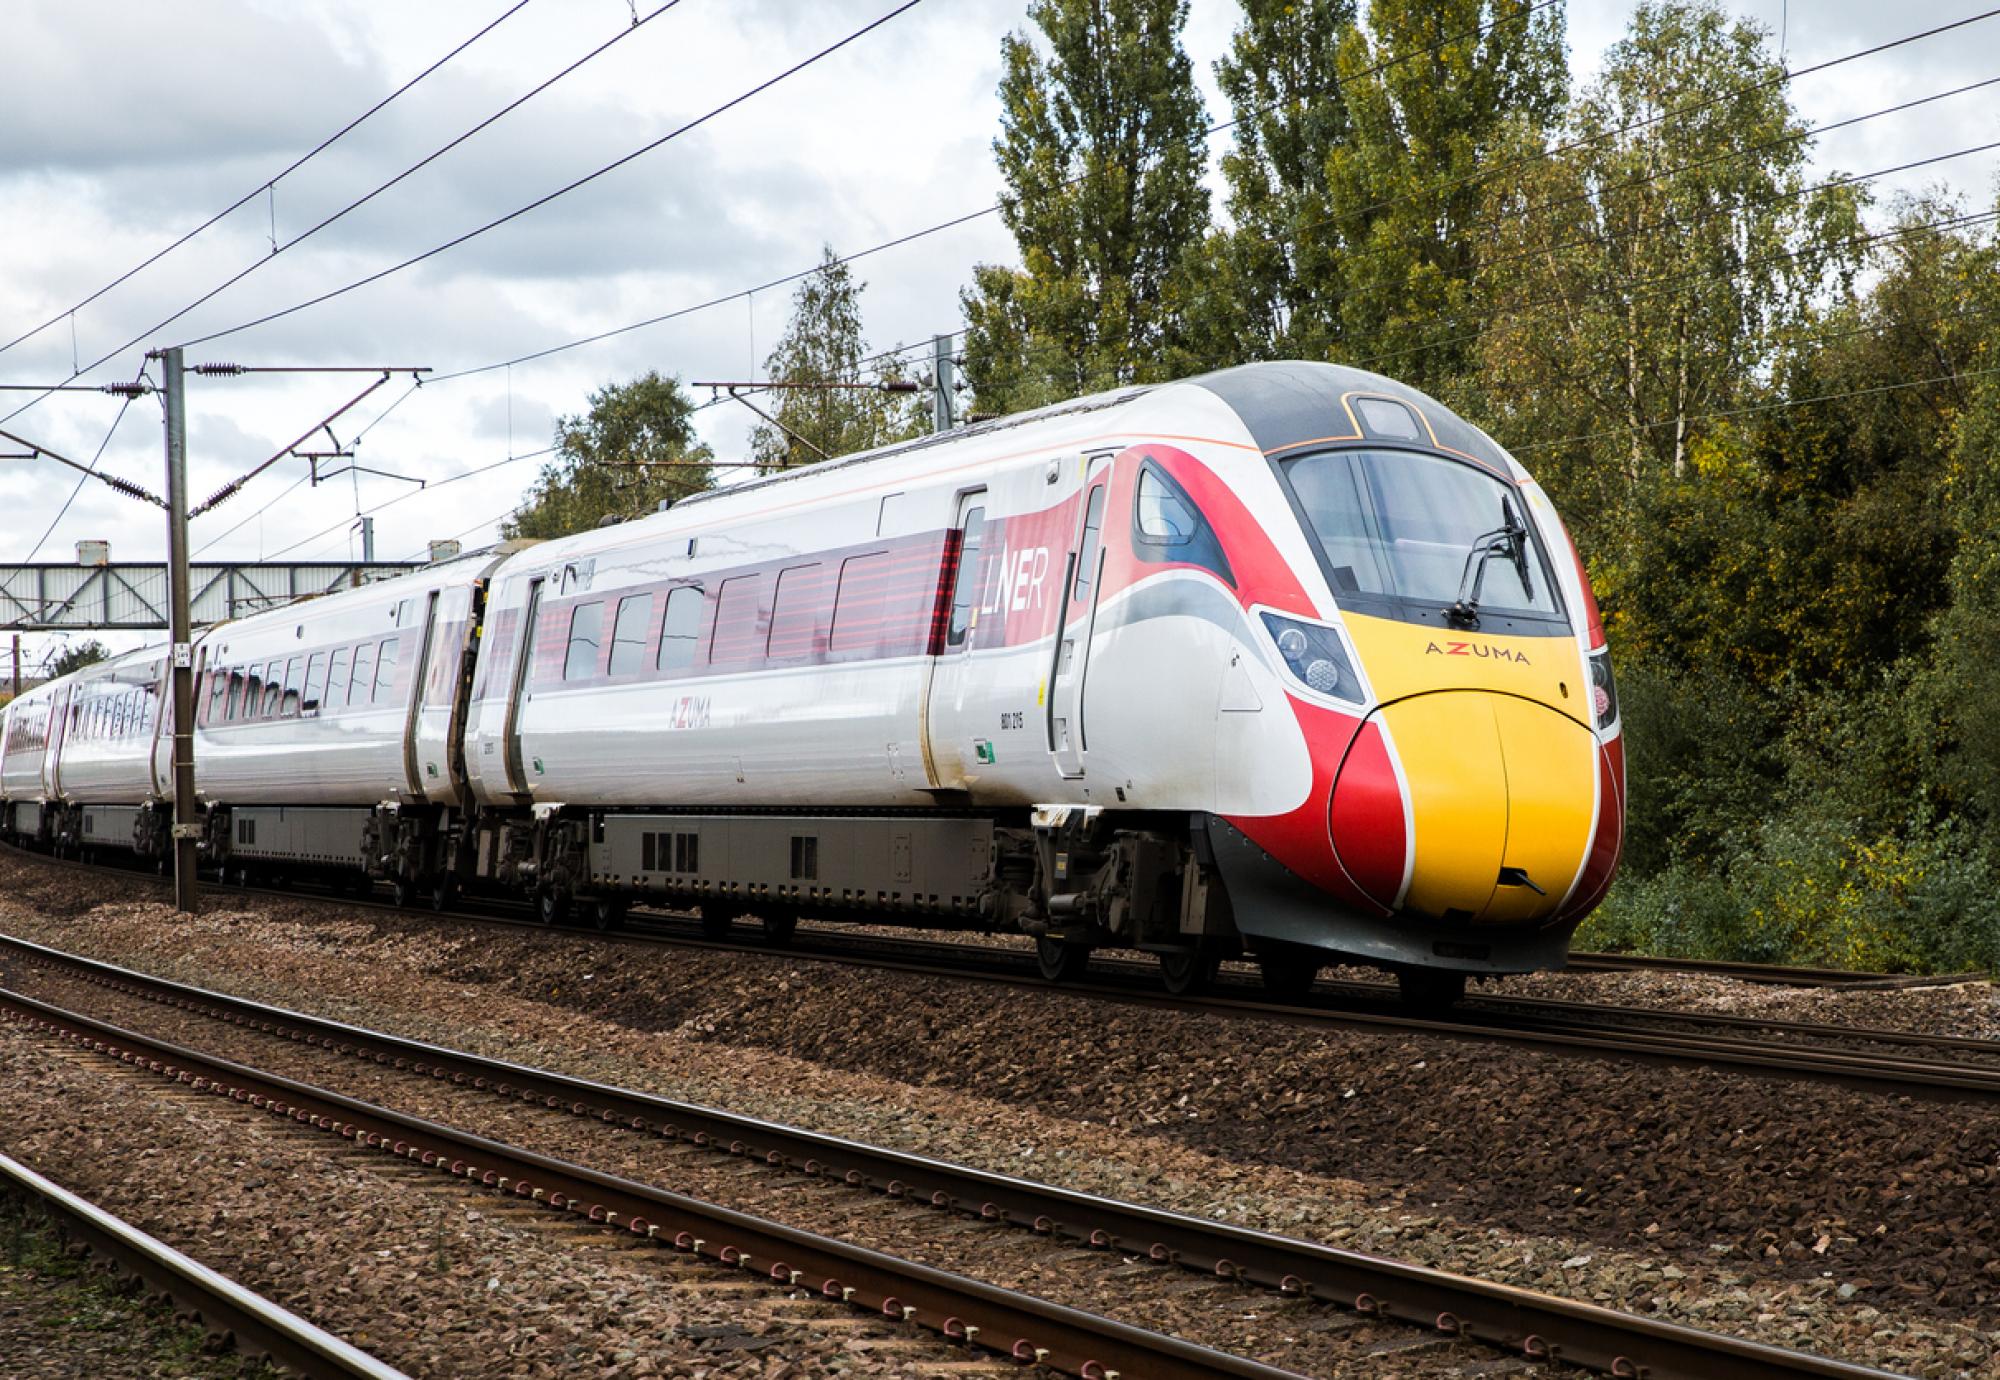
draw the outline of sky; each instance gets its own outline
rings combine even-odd
[[[0,343],[53,323],[0,355],[0,385],[60,383],[82,365],[86,384],[135,378],[147,347],[188,343],[188,363],[431,367],[422,389],[397,376],[330,426],[361,468],[314,485],[303,460],[283,459],[192,528],[196,557],[357,560],[356,512],[375,508],[378,559],[420,558],[432,538],[487,543],[533,479],[558,417],[584,412],[592,389],[654,369],[690,380],[756,378],[788,315],[790,287],[739,293],[813,267],[824,244],[848,254],[992,205],[1001,189],[992,159],[1001,35],[1025,25],[1025,0],[924,0],[818,62],[677,135],[676,131],[896,9],[902,0],[524,0],[276,0],[138,6],[106,0],[14,0],[0,62]],[[189,379],[190,491],[199,499],[279,451],[374,379],[345,372]],[[90,481],[70,501],[77,475],[47,460],[0,460],[0,562],[73,560],[79,539],[109,540],[114,560],[161,560],[166,546],[162,515]],[[976,263],[1015,261],[1005,227],[992,215],[858,261],[870,346],[917,344],[959,327],[958,295]],[[1792,82],[1800,114],[1824,125],[2000,73],[2000,18]],[[164,463],[158,402],[4,392],[0,428],[158,491]],[[1726,11],[1767,28],[1794,69],[1982,10],[1977,0],[1723,0]],[[2000,139],[1991,89],[1828,132],[1812,149],[1816,174],[1863,173]],[[611,173],[414,267],[270,323],[202,340],[399,264],[672,134]],[[1240,18],[1236,0],[1193,0],[1185,40],[1213,120],[1227,117],[1212,72]],[[1629,0],[1570,0],[1571,70],[1586,83],[1631,19]],[[2000,164],[1989,152],[1870,183],[1879,197],[1943,186],[1990,208]],[[608,42],[601,53],[351,214],[301,240],[311,227]],[[726,400],[697,414],[720,459],[737,458],[754,417]],[[492,29],[293,173],[273,176],[490,23]],[[77,304],[248,193],[249,202],[127,282]],[[675,319],[507,368],[487,366],[677,311]],[[175,313],[240,273],[243,278],[176,320]],[[31,661],[53,641],[30,638]]]

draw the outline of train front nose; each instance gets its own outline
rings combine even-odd
[[[1513,923],[1537,921],[1554,913],[1582,865],[1593,825],[1596,740],[1587,727],[1556,709],[1507,693],[1465,689],[1417,694],[1376,709],[1343,762],[1330,801],[1332,836],[1343,866],[1360,887],[1384,907],[1450,922]]]

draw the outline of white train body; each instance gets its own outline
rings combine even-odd
[[[312,601],[213,629],[200,642],[195,754],[211,859],[354,867],[417,889],[489,884],[533,891],[552,915],[580,896],[609,916],[634,897],[764,913],[894,913],[1029,930],[1051,945],[1129,944],[1181,959],[1239,952],[1311,964],[1333,956],[1469,972],[1550,966],[1611,879],[1622,829],[1623,753],[1601,627],[1578,561],[1548,500],[1504,450],[1423,395],[1353,369],[1262,365],[1118,394],[704,494],[657,515]],[[37,691],[8,714],[4,798],[69,807],[158,802],[166,759],[122,738],[91,748],[61,740],[80,703],[109,694],[159,701],[158,651]]]

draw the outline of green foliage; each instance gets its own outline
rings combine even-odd
[[[769,409],[779,424],[760,423],[751,434],[753,458],[769,470],[870,449],[921,434],[925,424],[922,409],[907,396],[845,389],[776,389]],[[791,321],[766,362],[766,377],[775,382],[799,384],[881,382],[902,377],[897,361],[870,374],[863,362],[868,349],[863,330],[860,298],[866,284],[857,280],[829,246],[824,249],[822,266],[795,289]]]
[[[1208,225],[1208,195],[1202,181],[1204,115],[1182,40],[1187,0],[1033,0],[1028,13],[1047,55],[1030,34],[1013,32],[1002,42],[1002,132],[993,146],[1006,187],[1001,213],[1021,252],[1023,270],[980,265],[962,302],[967,317],[966,372],[982,410],[1012,411],[1133,381],[1164,377],[1186,289],[1177,272]]]
[[[626,384],[609,384],[591,394],[586,415],[560,419],[554,432],[559,457],[543,467],[522,508],[501,527],[504,538],[553,538],[595,528],[605,516],[632,517],[652,512],[660,501],[712,487],[711,450],[696,439],[691,420],[692,404],[677,380],[650,371]]]
[[[1482,273],[1499,325],[1480,340],[1481,379],[1503,426],[1525,423],[1549,437],[1576,440],[1539,446],[1530,458],[1553,490],[1615,532],[1639,526],[1628,505],[1660,474],[1684,480],[1715,425],[1701,419],[1757,401],[1759,369],[1812,319],[1813,303],[1843,284],[1856,266],[1859,199],[1852,187],[1810,191],[1804,178],[1809,145],[1762,29],[1729,21],[1713,5],[1648,4],[1637,9],[1629,35],[1609,52],[1603,76],[1574,105],[1553,156],[1533,157],[1535,140],[1517,135],[1518,164],[1488,186],[1484,210],[1496,243]]]
[[[1035,0],[1035,30],[1006,39],[998,158],[1022,268],[980,266],[966,294],[968,375],[985,409],[1015,410],[1111,386],[1285,356],[1357,362],[1424,387],[1489,430],[1534,470],[1566,516],[1589,565],[1621,671],[1631,798],[1621,878],[1584,940],[1661,951],[1897,968],[2000,963],[2000,673],[2000,372],[2000,271],[2000,246],[1947,194],[1901,200],[1879,215],[1859,183],[1820,170],[1768,33],[1705,0],[1644,0],[1587,89],[1570,91],[1561,15],[1520,0],[1366,0],[1282,0],[1248,0],[1216,78],[1235,119],[1219,164],[1226,216],[1210,225],[1201,185],[1200,111],[1179,44],[1185,0]]]
[[[1477,281],[1479,262],[1491,252],[1483,188],[1497,162],[1550,128],[1567,102],[1567,69],[1561,8],[1533,11],[1529,0],[1370,0],[1366,30],[1349,28],[1336,61],[1351,131],[1329,148],[1324,175],[1331,216],[1307,233],[1340,268],[1330,285],[1337,300],[1339,344],[1334,357],[1361,363],[1445,395],[1464,379],[1473,334],[1490,318],[1487,289]]]
[[[1187,310],[1178,347],[1195,368],[1221,367],[1254,358],[1325,358],[1337,335],[1338,295],[1344,261],[1336,241],[1321,231],[1336,218],[1324,172],[1332,150],[1351,135],[1336,63],[1339,48],[1355,24],[1356,0],[1247,0],[1228,55],[1216,64],[1217,79],[1235,120],[1233,144],[1220,158],[1231,225],[1215,230],[1189,254]]]
[[[93,639],[70,645],[54,657],[51,663],[49,674],[51,678],[60,678],[86,666],[105,661],[110,655],[109,650],[101,643]]]

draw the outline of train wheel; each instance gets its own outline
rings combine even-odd
[[[227,868],[226,877],[228,884],[238,888],[247,889],[251,884],[252,879],[250,871],[247,865],[238,863]]]
[[[1310,993],[1317,979],[1320,967],[1317,962],[1290,954],[1263,955],[1259,959],[1260,974],[1264,991],[1275,999],[1294,1002],[1304,1000]]]
[[[551,888],[543,888],[537,892],[536,901],[538,918],[544,925],[555,926],[566,923],[570,915],[571,899],[568,893]]]
[[[1042,976],[1050,982],[1074,981],[1082,976],[1088,966],[1089,946],[1041,935],[1036,941],[1036,953],[1038,968]]]
[[[626,898],[618,896],[599,896],[590,903],[590,915],[596,929],[605,932],[621,929],[624,924],[628,907]]]
[[[1410,968],[1397,971],[1399,999],[1402,1005],[1413,1010],[1442,1012],[1459,1002],[1465,994],[1467,977],[1465,973],[1431,968]]]
[[[703,937],[713,941],[728,940],[732,930],[732,915],[719,903],[707,904],[697,908]]]
[[[417,899],[417,889],[414,882],[404,877],[396,877],[391,884],[391,896],[393,904],[399,908],[409,908]]]
[[[765,912],[761,918],[763,939],[767,944],[776,947],[789,946],[795,934],[798,920],[797,912],[785,910]]]
[[[1198,949],[1190,951],[1163,952],[1158,955],[1161,977],[1166,990],[1173,995],[1191,995],[1205,990],[1212,982],[1219,967],[1220,956],[1212,952]]]
[[[438,878],[434,881],[429,896],[430,908],[437,913],[443,913],[449,910],[456,899],[457,889],[454,879],[447,875]]]

